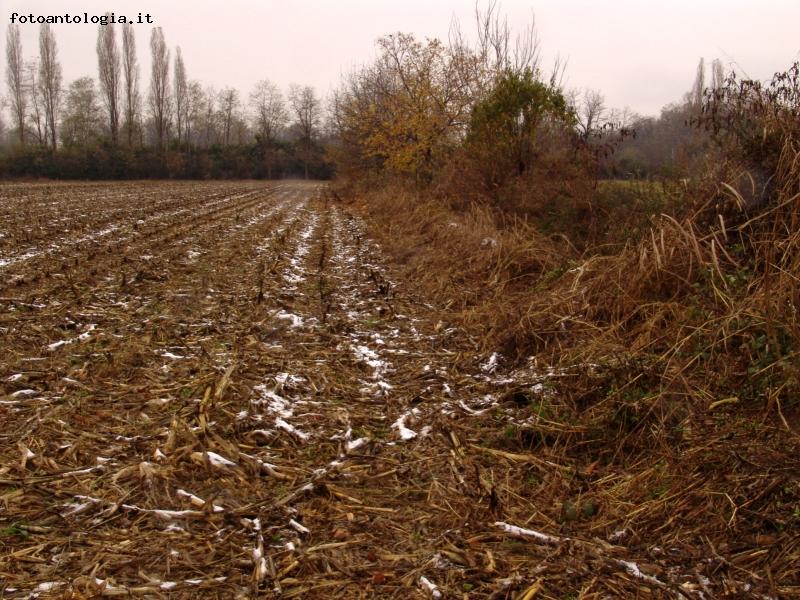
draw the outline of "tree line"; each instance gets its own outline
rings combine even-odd
[[[376,59],[346,75],[330,101],[331,149],[339,174],[355,181],[376,175],[405,179],[441,190],[449,187],[452,196],[493,198],[523,193],[540,174],[537,186],[570,187],[554,183],[586,179],[667,177],[682,176],[698,162],[693,159],[709,148],[699,133],[687,125],[700,112],[703,90],[720,86],[724,78],[724,69],[718,60],[708,66],[701,60],[692,90],[656,117],[641,116],[628,109],[610,109],[600,91],[591,89],[569,89],[563,85],[564,63],[557,62],[547,69],[543,63],[539,41],[533,24],[516,33],[498,12],[498,3],[490,2],[484,10],[475,9],[476,34],[468,38],[456,22],[447,40],[430,39],[422,41],[409,34],[394,34],[378,39]]]
[[[142,82],[133,25],[99,25],[96,33],[97,77],[82,77],[64,86],[54,30],[46,23],[39,30],[38,56],[31,61],[24,58],[18,24],[8,25],[6,44],[7,109],[11,117],[0,156],[0,175],[96,178],[182,177],[186,178],[309,177],[388,175],[426,184],[444,180],[463,185],[471,193],[498,199],[510,183],[556,169],[577,177],[628,178],[685,176],[707,147],[687,125],[697,113],[704,88],[719,86],[725,75],[721,64],[714,60],[709,71],[701,60],[693,88],[684,98],[665,107],[659,117],[647,117],[608,107],[600,90],[567,88],[561,84],[565,66],[557,61],[549,70],[543,67],[538,37],[532,24],[517,34],[500,15],[495,1],[475,13],[475,33],[470,41],[456,23],[447,40],[417,40],[413,35],[398,33],[377,40],[377,58],[347,74],[326,103],[311,86],[292,85],[285,95],[275,83],[262,79],[245,95],[233,87],[216,89],[191,78],[180,46],[170,50],[161,27],[151,29],[149,79]]]
[[[266,78],[256,83],[247,96],[231,86],[218,90],[191,78],[180,47],[170,50],[160,26],[150,30],[150,76],[144,93],[133,25],[98,25],[96,45],[97,77],[82,77],[64,85],[54,29],[46,23],[39,27],[38,56],[28,61],[23,53],[19,24],[10,24],[6,33],[6,62],[7,106],[11,118],[3,139],[0,173],[7,176],[40,176],[73,178],[222,177],[329,177],[333,170],[325,156],[323,140],[323,101],[311,86],[292,85],[285,95],[277,85]]]

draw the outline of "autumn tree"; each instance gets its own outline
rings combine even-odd
[[[396,34],[378,40],[379,55],[374,63],[350,75],[334,99],[334,119],[338,132],[345,144],[358,149],[362,159],[388,170],[424,178],[429,177],[463,135],[474,98],[474,89],[464,77],[464,61],[469,59],[461,51],[454,53],[436,39],[421,43],[410,35]]]
[[[120,55],[116,40],[115,28],[111,25],[99,25],[96,48],[98,61],[99,84],[102,100],[105,107],[109,126],[109,130],[112,143],[116,145],[118,141],[120,104],[119,100],[121,77],[121,62]]]
[[[25,122],[28,96],[25,88],[24,65],[20,35],[19,26],[15,24],[10,24],[7,29],[6,44],[6,79],[8,86],[11,109],[16,126],[19,142],[21,146],[25,144]]]
[[[62,69],[58,58],[57,47],[54,32],[49,25],[45,24],[40,27],[39,44],[39,77],[38,84],[42,99],[46,131],[51,147],[55,150],[57,146],[57,125],[60,107],[61,95]]]
[[[573,132],[576,122],[576,118],[564,95],[557,87],[541,81],[529,69],[520,74],[510,71],[500,78],[486,98],[476,104],[472,112],[465,147],[475,166],[482,174],[484,187],[490,192],[496,190],[512,177],[522,176],[531,168],[542,151],[552,144],[553,134]]]

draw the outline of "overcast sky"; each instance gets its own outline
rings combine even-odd
[[[718,58],[762,79],[800,59],[800,0],[671,0],[502,0],[502,9],[513,26],[524,27],[534,15],[547,65],[558,55],[568,60],[566,85],[575,88],[591,87],[602,91],[610,107],[629,107],[642,114],[657,114],[662,106],[678,99],[691,85],[698,60]],[[37,15],[90,13],[100,15],[109,10],[134,18],[139,12],[151,14],[155,26],[162,26],[169,47],[181,46],[189,77],[219,87],[234,86],[246,95],[254,82],[266,77],[286,89],[290,83],[311,84],[324,95],[336,86],[342,72],[372,59],[377,37],[399,31],[445,39],[454,17],[470,35],[474,29],[474,0],[207,0],[131,1],[0,0],[0,14],[8,24],[12,12]],[[66,83],[86,74],[96,78],[96,25],[54,25]],[[151,25],[136,25],[143,90],[149,80],[148,44]],[[22,25],[24,55],[33,58],[37,52],[38,25]]]

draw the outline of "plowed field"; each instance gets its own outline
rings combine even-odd
[[[240,183],[8,184],[0,191],[0,598],[166,597],[177,598],[365,598],[712,597],[733,585],[769,590],[768,576],[758,571],[765,557],[736,555],[731,548],[710,549],[682,528],[679,506],[674,521],[638,496],[643,481],[619,468],[605,470],[591,457],[575,462],[549,455],[545,447],[575,432],[536,406],[557,390],[558,373],[537,374],[533,367],[503,374],[497,354],[479,354],[468,333],[452,327],[405,282],[366,234],[364,222],[328,197],[323,184],[295,182]],[[594,483],[644,506],[640,511],[609,513],[593,495]],[[534,453],[509,440],[521,426],[536,427],[545,443]]]

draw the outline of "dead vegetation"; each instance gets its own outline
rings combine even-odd
[[[12,598],[171,597],[418,598],[795,597],[800,593],[798,405],[795,397],[796,161],[788,162],[773,202],[752,209],[740,201],[733,185],[696,182],[686,213],[658,218],[647,235],[595,254],[578,250],[563,236],[543,236],[530,224],[498,225],[496,212],[478,206],[465,213],[388,186],[356,207],[311,183],[164,184],[3,186],[4,236],[15,241],[3,249],[1,338],[0,561],[4,596]],[[61,218],[63,235],[38,230]],[[133,193],[146,198],[144,208],[125,199]],[[369,213],[369,231],[355,209]]]
[[[474,300],[442,309],[425,304],[443,292],[418,279],[414,293],[400,271],[390,268],[358,219],[308,185],[241,183],[227,193],[221,184],[134,184],[155,203],[143,220],[132,204],[117,221],[114,237],[93,234],[111,226],[102,201],[72,217],[87,222],[47,251],[3,266],[2,461],[0,514],[2,594],[9,598],[172,597],[389,597],[547,598],[651,595],[702,597],[742,594],[787,595],[796,576],[790,521],[777,530],[790,502],[795,464],[772,462],[783,433],[770,425],[759,430],[759,448],[742,444],[730,455],[730,438],[751,441],[749,434],[713,421],[720,412],[699,410],[684,424],[683,440],[657,461],[649,447],[652,423],[646,399],[619,406],[618,427],[627,437],[613,455],[601,402],[579,416],[575,391],[590,376],[604,382],[625,372],[620,364],[564,369],[531,362],[511,370],[508,359],[480,348],[478,331],[463,326],[462,316],[485,305]],[[476,256],[515,257],[487,237],[492,231],[488,220],[461,241]],[[35,200],[76,189],[72,185],[3,186],[6,207],[23,194]],[[110,195],[126,187],[88,186],[81,194]],[[453,285],[474,281],[480,265],[474,264]],[[496,275],[518,267],[497,262]],[[730,533],[751,526],[748,537]],[[177,198],[188,211],[175,214]]]
[[[504,509],[503,522],[530,526],[541,535],[516,533],[551,550],[557,548],[590,568],[596,579],[551,554],[532,560],[540,569],[557,563],[579,581],[565,593],[549,576],[529,577],[537,595],[559,597],[634,596],[603,577],[609,558],[591,543],[615,541],[647,564],[638,583],[652,594],[669,597],[797,597],[800,593],[800,494],[797,313],[799,181],[796,122],[797,68],[768,85],[735,83],[710,100],[728,104],[709,108],[702,126],[723,122],[726,149],[737,139],[736,151],[702,178],[681,183],[682,189],[644,229],[628,234],[610,223],[617,235],[588,245],[563,235],[543,234],[542,220],[514,221],[490,202],[465,208],[462,200],[448,196],[468,182],[421,191],[401,186],[368,192],[344,188],[339,195],[357,199],[383,246],[402,263],[407,277],[443,311],[443,328],[461,328],[485,355],[499,351],[498,364],[519,369],[508,376],[509,388],[497,396],[513,418],[471,404],[467,449],[481,447],[473,487],[484,489],[492,507]],[[505,495],[491,496],[482,468],[502,477]],[[536,204],[536,181],[517,197]],[[575,223],[564,223],[563,231],[580,232]]]

